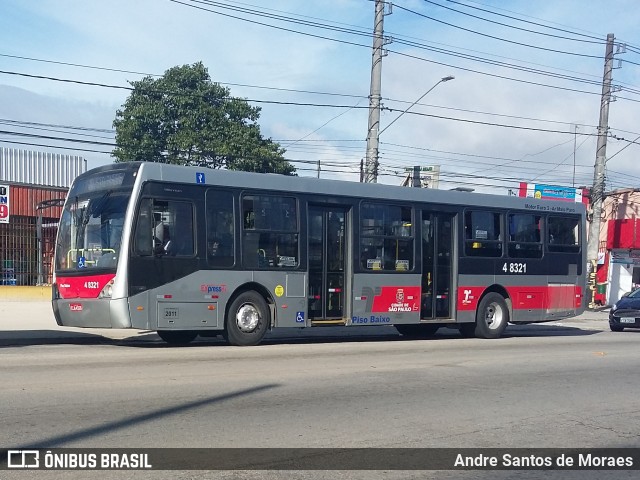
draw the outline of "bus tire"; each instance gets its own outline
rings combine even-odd
[[[490,292],[483,297],[480,302],[476,314],[475,333],[476,337],[481,338],[490,339],[499,338],[503,333],[509,321],[509,311],[504,297],[498,293]]]
[[[270,324],[270,311],[266,301],[263,296],[254,291],[247,291],[237,296],[230,305],[227,314],[224,335],[225,340],[231,345],[240,346],[250,346],[259,344],[264,337]]]
[[[195,331],[178,331],[160,330],[156,332],[164,342],[173,345],[184,345],[188,344],[193,341],[196,337],[198,333]]]
[[[400,334],[407,337],[421,338],[425,338],[432,337],[436,333],[440,326],[439,324],[396,324],[395,327]]]

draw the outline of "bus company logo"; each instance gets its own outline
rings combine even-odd
[[[204,284],[200,286],[200,288],[201,292],[208,293],[223,293],[227,291],[227,287],[225,284],[217,285],[208,284]]]
[[[39,469],[40,463],[39,457],[41,453],[37,450],[7,450],[7,468],[12,469]]]
[[[468,289],[464,289],[463,291],[463,295],[462,304],[467,305],[471,304],[475,297],[472,294],[472,290]]]
[[[70,310],[75,312],[79,312],[83,310],[83,305],[80,303],[70,303],[69,306]]]
[[[391,303],[389,307],[388,312],[409,312],[417,310],[417,306],[409,302],[408,300],[413,300],[413,296],[406,297],[405,294],[404,289],[397,289],[395,296],[395,303]]]

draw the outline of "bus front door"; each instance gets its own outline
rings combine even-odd
[[[309,256],[308,313],[310,321],[320,325],[323,321],[330,324],[342,323],[344,314],[345,265],[346,249],[345,238],[346,226],[346,210],[332,207],[309,206]]]
[[[423,211],[422,216],[422,284],[421,319],[451,318],[452,284],[453,222],[454,215],[447,213],[435,213]]]

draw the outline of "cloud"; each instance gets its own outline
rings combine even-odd
[[[247,15],[217,7],[217,14],[172,2],[140,1],[87,2],[76,0],[44,0],[36,3],[8,0],[0,31],[4,52],[13,55],[159,75],[172,66],[204,61],[214,81],[230,84],[231,94],[255,101],[262,109],[260,123],[263,135],[280,140],[302,140],[288,149],[288,156],[307,162],[343,162],[345,173],[365,155],[368,117],[367,108],[371,73],[371,38],[278,21],[267,16],[273,14],[355,30],[371,31],[375,3],[350,0],[329,3],[280,0],[261,4],[262,15],[245,22],[230,17]],[[604,44],[568,41],[565,33],[448,3],[452,8],[524,28],[556,34],[555,38],[489,23],[420,1],[399,2],[385,19],[385,32],[394,38],[382,63],[382,104],[395,110],[382,112],[382,128],[441,78],[453,74],[457,79],[438,86],[380,137],[380,164],[392,172],[417,164],[439,164],[452,181],[457,173],[493,177],[477,183],[500,185],[496,193],[504,193],[506,183],[491,178],[538,179],[547,183],[573,181],[574,124],[581,124],[576,138],[576,178],[586,185],[591,181],[595,152],[595,127],[598,123],[603,59],[562,54],[550,50],[564,50],[597,57],[604,55]],[[125,101],[128,91],[4,75],[0,76],[3,117],[30,121],[110,128],[116,110]],[[528,2],[517,0],[494,7],[466,1],[470,5],[603,38],[609,31],[630,44],[640,44],[636,27],[640,17],[633,1],[607,2],[596,0],[586,9],[577,0]],[[609,185],[624,186],[640,179],[640,163],[636,159],[638,145],[626,146],[635,138],[638,96],[629,91],[616,94],[621,98],[610,105],[610,133],[626,140],[609,139]],[[0,57],[2,70],[124,86],[142,75]],[[614,82],[637,89],[640,67],[627,62],[614,71]],[[550,72],[539,75],[461,58],[459,53]],[[578,83],[556,78],[550,73],[590,79],[594,84]],[[595,93],[591,95],[524,83],[535,82]],[[630,50],[620,58],[640,63],[639,55]],[[339,40],[331,41],[287,31],[298,30]],[[379,179],[386,183],[399,183],[402,179],[392,174]],[[233,7],[258,9],[245,3],[226,3]],[[333,174],[357,180],[358,174]],[[486,34],[516,42],[510,43],[491,38]],[[525,82],[510,81],[496,76],[516,78]],[[255,22],[267,23],[281,28],[269,28]],[[318,104],[335,104],[340,108],[322,107]],[[350,96],[324,95],[322,91]],[[486,124],[526,127],[519,129]]]
[[[109,128],[115,116],[115,106],[101,106],[95,103],[59,98],[38,94],[16,87],[0,85],[0,103],[2,109],[0,130],[52,137],[77,138],[90,142],[113,143],[113,135],[88,131],[80,132],[62,128],[64,126],[80,126],[100,129]],[[87,150],[110,151],[109,147],[86,144],[76,144],[43,138],[23,137],[14,135],[0,134],[0,144],[6,147],[27,150],[50,151],[82,156],[88,160],[88,167],[91,168],[112,162],[111,156],[105,154],[69,149],[74,148]],[[33,125],[29,128],[19,127],[14,123],[7,125],[6,120],[22,122],[38,122],[39,126]],[[49,148],[41,145],[60,146],[60,148]]]

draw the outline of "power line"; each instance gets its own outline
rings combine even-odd
[[[453,0],[444,0],[451,3],[492,14],[493,15],[499,16],[534,25],[567,33],[578,36],[582,36],[588,38],[595,39],[593,43],[606,44],[606,41],[599,37],[592,35],[588,35],[574,31],[553,27],[539,23],[526,20],[511,16],[498,13],[490,10],[477,7]],[[624,44],[628,50],[633,53],[640,54],[640,49],[629,43],[620,40],[619,44]],[[626,59],[621,59],[622,62],[638,65],[640,64]],[[567,37],[559,37],[569,40],[589,42],[586,40],[574,39]],[[466,15],[470,15],[463,12],[458,12]],[[501,9],[505,11],[510,11],[508,10]],[[539,32],[531,32],[534,33],[541,33]],[[491,20],[483,19],[487,21]]]
[[[411,115],[417,115],[469,123],[525,130],[553,133],[571,134],[570,132],[532,127],[527,127],[503,124],[451,117],[428,114],[417,112],[406,112]],[[249,102],[268,104],[301,106],[312,107],[340,108],[359,109],[366,109],[369,107],[363,106],[359,106],[315,103],[253,99],[242,99]],[[110,88],[116,88],[125,89],[130,91],[135,90],[131,87],[124,87],[104,84],[100,83],[86,82],[68,79],[63,79],[47,76],[41,76],[14,72],[0,71],[0,73],[37,78],[72,83]],[[391,112],[401,112],[401,110],[386,108],[384,109]],[[177,95],[194,95],[180,92],[173,92]]]
[[[21,125],[14,122],[0,121],[0,125],[4,125],[16,127],[25,128],[44,131],[48,131],[56,133],[61,133],[70,134],[87,137],[96,138],[109,139],[113,137],[107,137],[99,135],[85,134],[81,133],[69,132],[69,131],[52,128],[48,128],[33,126]]]
[[[509,118],[562,124],[573,123],[564,121],[543,119],[479,111],[427,104],[418,103],[417,105],[450,110]],[[217,82],[224,85],[241,86],[251,88],[283,91],[323,95],[365,99],[367,96],[329,92],[325,92],[291,89],[286,89],[274,87],[245,84]],[[117,88],[133,90],[133,88],[114,85],[109,85],[101,83],[81,82],[76,80],[42,76],[38,75],[32,75],[20,72],[0,71],[0,73],[11,75],[28,76],[26,77],[73,83],[82,83],[83,85],[98,86],[109,88]],[[389,98],[383,98],[383,100],[400,103],[409,103],[411,102]],[[88,68],[92,68],[110,70],[117,70],[101,67],[84,66]],[[67,128],[71,128],[67,126],[43,124],[45,126],[49,126]],[[94,131],[113,132],[113,130],[97,130],[93,129]],[[70,64],[65,62],[61,62],[49,61],[53,63],[57,63]],[[590,125],[584,124],[580,124],[581,126],[594,127]],[[46,60],[39,59],[39,61],[50,62]],[[158,75],[148,74],[150,76],[156,76]],[[78,129],[83,127],[73,127]],[[591,92],[582,92],[586,94]]]
[[[301,31],[274,25],[229,14],[206,8],[196,5],[188,4],[178,0],[168,0],[170,1],[185,6],[202,10],[219,15],[225,16],[246,22],[290,32],[350,45],[362,47],[369,49],[371,46],[353,42],[347,41]],[[509,80],[541,86],[596,95],[600,95],[596,92],[590,92],[566,88],[534,82],[529,82],[524,80],[482,72],[474,70],[433,61],[395,51],[387,50],[389,52],[424,61],[462,70]],[[371,34],[359,32],[349,31],[342,29],[342,33],[347,33],[366,36],[371,39]],[[319,26],[292,20],[295,23],[300,23],[318,28]],[[249,13],[255,15],[261,15],[261,13],[256,11],[250,11]],[[209,4],[212,2],[199,2],[196,0],[190,0],[195,3],[204,3]],[[278,19],[282,21],[287,21],[287,17]],[[599,55],[592,58],[602,58]],[[621,97],[617,97],[621,99],[628,99]],[[572,53],[570,52],[560,52],[561,53]],[[532,46],[534,48],[544,48]],[[509,40],[501,39],[505,41]]]
[[[34,147],[40,147],[61,150],[67,150],[85,152],[96,153],[110,155],[111,152],[81,148],[70,146],[61,146],[29,142],[21,142],[12,140],[0,139],[0,142],[18,145],[22,145]],[[478,187],[499,188],[506,188],[505,186],[495,183],[485,183],[457,181],[442,179],[441,182],[455,184],[466,185]],[[350,174],[358,175],[360,173],[356,170],[360,167],[352,166],[354,167],[346,167],[354,169],[352,171],[346,170],[339,170],[323,169],[323,172],[333,173]],[[406,174],[380,172],[380,176],[387,177],[404,178]],[[315,164],[315,161],[309,161],[285,159],[291,163],[310,163]],[[316,172],[316,168],[308,168],[296,167],[297,170],[303,171]],[[513,188],[517,188],[519,184],[513,184]],[[451,178],[455,178],[455,174],[451,174]],[[618,184],[622,186],[623,184]]]
[[[399,52],[392,52],[402,55],[417,59],[447,66],[475,73],[497,77],[520,82],[578,92],[581,93],[596,94],[598,93],[566,88],[534,82],[530,82],[520,79],[496,75],[437,62],[414,56],[403,54]],[[503,62],[496,62],[507,68],[512,68],[521,70],[530,73],[535,73],[567,80],[590,83],[594,83],[589,80],[546,72],[510,64]],[[332,38],[289,29],[283,29],[291,32],[306,35],[310,35],[314,37],[368,48],[370,46]],[[118,71],[142,74],[142,72],[138,72],[102,67],[97,67],[67,62],[61,62],[51,61],[54,63],[58,63],[87,68],[93,68],[114,71]],[[230,16],[239,20],[255,23],[272,28],[282,29],[284,28],[235,16]],[[169,0],[193,8],[202,9],[209,12],[222,15],[226,14],[194,5],[190,5],[174,0]],[[302,24],[316,27],[327,28],[332,27],[324,23],[313,22],[311,23],[307,22]],[[344,33],[363,35],[370,37],[370,33],[363,33],[352,29],[348,30],[342,29]],[[467,57],[467,59],[493,64],[497,63],[477,57]],[[77,83],[89,85],[105,86],[107,85],[90,82],[86,82],[74,81]],[[255,15],[262,14],[261,12],[243,9],[243,13],[250,13]],[[255,88],[274,88],[251,85],[236,84],[229,84],[247,86]],[[300,91],[305,93],[326,94],[330,94],[326,92]],[[280,21],[288,21],[290,17],[277,16]],[[112,88],[118,88],[132,90],[128,87],[116,86],[109,86]],[[221,4],[214,2],[200,2],[198,3],[215,4],[221,7]],[[455,52],[445,52],[443,53],[451,55],[460,55]],[[51,77],[34,76],[31,78],[45,78],[54,79]],[[362,95],[357,98],[367,98]],[[43,61],[42,59],[34,59],[32,60]],[[2,72],[10,74],[16,72]],[[343,96],[345,94],[333,94]],[[29,76],[27,73],[22,75]],[[31,59],[31,57],[22,57],[27,58]]]
[[[601,82],[594,80],[548,71],[500,61],[485,58],[456,52],[427,46],[411,42],[396,39],[396,43],[442,54],[451,57],[461,58],[467,60],[510,69],[543,76],[553,78],[597,86],[601,85]],[[637,89],[624,87],[624,90],[631,93],[640,94],[640,90]]]
[[[489,160],[488,165],[494,167],[496,161],[505,161],[508,163],[521,163],[547,165],[555,165],[555,162],[546,162],[538,160],[526,160],[523,158],[518,159],[505,157],[474,154],[441,150],[385,142],[381,142],[381,145],[389,145],[412,150],[439,153],[450,155],[456,155],[462,157],[467,157],[477,159],[484,159]],[[427,156],[427,158],[450,160],[458,163],[462,160],[458,158],[435,156]],[[640,180],[640,176],[637,177],[629,174],[629,172],[619,172],[610,170],[610,172],[625,176],[631,179],[635,179]],[[593,165],[577,164],[577,167],[593,170]],[[406,153],[399,151],[404,157],[409,156],[417,156],[417,154]],[[546,152],[544,151],[533,154],[528,155],[530,156]],[[479,160],[472,161],[477,164]],[[411,161],[412,166],[416,161]],[[387,156],[383,154],[383,160]],[[403,167],[408,166],[403,164]]]
[[[459,5],[472,9],[485,12],[494,15],[515,20],[521,22],[538,26],[554,30],[559,31],[573,35],[580,36],[587,38],[595,39],[597,41],[595,43],[605,44],[606,42],[599,37],[559,28],[550,26],[535,22],[527,20],[525,20],[512,16],[498,13],[490,10],[477,7],[460,2],[452,0],[445,0],[451,3]],[[501,9],[507,11],[507,10]]]
[[[409,54],[391,50],[387,50],[387,52],[393,53],[410,58],[447,67],[469,72],[502,79],[533,85],[540,86],[579,93],[583,93],[591,95],[601,95],[600,93],[574,89],[525,80],[506,76],[484,72],[472,69],[435,61]],[[640,102],[640,100],[617,96],[616,98],[619,99],[628,100],[634,102]]]
[[[327,92],[287,88],[239,83],[216,81],[214,82],[221,85],[270,90],[277,91],[299,93],[331,96],[352,98],[363,99],[367,99],[366,95],[345,94],[336,92]],[[148,77],[162,77],[162,74],[146,73],[92,65],[74,63],[31,57],[27,57],[4,54],[0,53],[0,57],[6,57],[38,62],[44,63],[57,64],[81,68],[98,70],[125,73],[131,73],[141,75]],[[120,88],[115,86],[111,88]]]
[[[457,29],[489,38],[517,45],[540,50],[574,56],[589,58],[603,59],[603,57],[598,55],[590,55],[547,48],[543,47],[510,40],[495,36],[476,31],[452,24],[404,7],[394,4],[395,7],[413,14]]]
[[[423,0],[423,1],[460,14],[491,23],[506,27],[526,32],[550,37],[554,38],[587,43],[604,45],[607,42],[603,40],[589,40],[572,38],[564,36],[557,35],[536,31],[492,20],[455,9],[435,2],[430,0]],[[450,2],[454,4],[458,2]]]

